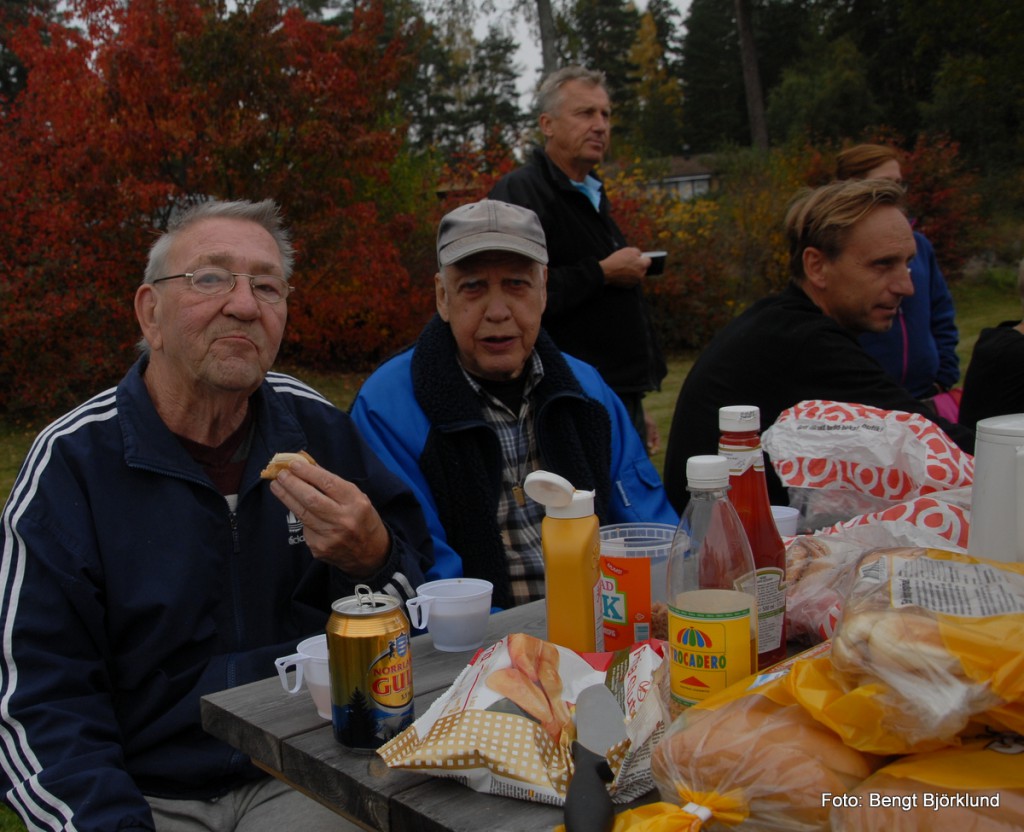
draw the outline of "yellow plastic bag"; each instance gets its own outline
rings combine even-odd
[[[860,561],[832,642],[831,658],[801,663],[785,682],[791,696],[816,718],[836,731],[847,745],[877,754],[901,754],[928,751],[959,743],[959,736],[970,721],[1024,733],[1024,564],[988,562],[955,553],[929,549],[894,549],[871,552]]]
[[[827,829],[828,811],[823,794],[843,795],[885,762],[880,758],[846,747],[836,733],[810,716],[794,699],[784,680],[808,659],[804,657],[758,675],[725,690],[677,717],[656,747],[651,762],[652,775],[664,800],[708,816],[703,828],[718,829],[741,825],[744,830],[785,830],[791,832]],[[815,650],[827,653],[828,644]]]
[[[923,832],[927,830],[954,829],[958,832],[1008,832],[1024,828],[1024,739],[1014,733],[967,738],[961,747],[904,757],[878,771],[845,796],[844,801],[831,809],[832,832]]]

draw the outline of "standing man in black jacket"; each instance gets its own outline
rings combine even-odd
[[[641,284],[652,261],[637,248],[629,246],[610,214],[610,202],[593,170],[604,158],[610,144],[610,101],[603,72],[568,66],[548,76],[538,92],[539,126],[545,138],[544,149],[536,148],[527,164],[499,180],[489,197],[531,208],[539,217],[547,239],[549,256],[548,301],[542,325],[562,350],[595,366],[607,383],[623,401],[642,438],[653,452],[659,442],[653,420],[646,420],[641,403],[646,392],[658,389],[667,369],[652,327]]]

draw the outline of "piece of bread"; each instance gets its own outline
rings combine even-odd
[[[276,453],[264,469],[260,473],[261,478],[271,480],[275,479],[283,470],[287,469],[291,462],[302,459],[316,466],[315,460],[305,451],[300,451],[296,453],[288,452],[282,452]]]

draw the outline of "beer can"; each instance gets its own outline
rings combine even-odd
[[[354,595],[334,601],[327,627],[333,729],[337,741],[348,748],[370,750],[378,748],[414,721],[411,644],[409,623],[397,599],[383,593],[373,593],[367,585],[357,585]]]

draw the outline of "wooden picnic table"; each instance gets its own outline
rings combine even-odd
[[[319,717],[306,688],[293,696],[284,691],[276,676],[202,697],[201,705],[202,724],[208,732],[249,755],[256,765],[355,822],[373,830],[416,830],[420,832],[531,832],[553,828],[562,822],[562,808],[479,793],[454,781],[388,768],[375,752],[352,752],[336,742],[330,722]],[[448,688],[473,654],[437,652],[428,634],[412,638],[414,687],[416,715],[420,715]],[[546,632],[544,601],[538,601],[491,615],[486,642],[492,643],[514,631],[544,637]],[[654,791],[646,798],[618,809],[657,799]]]

